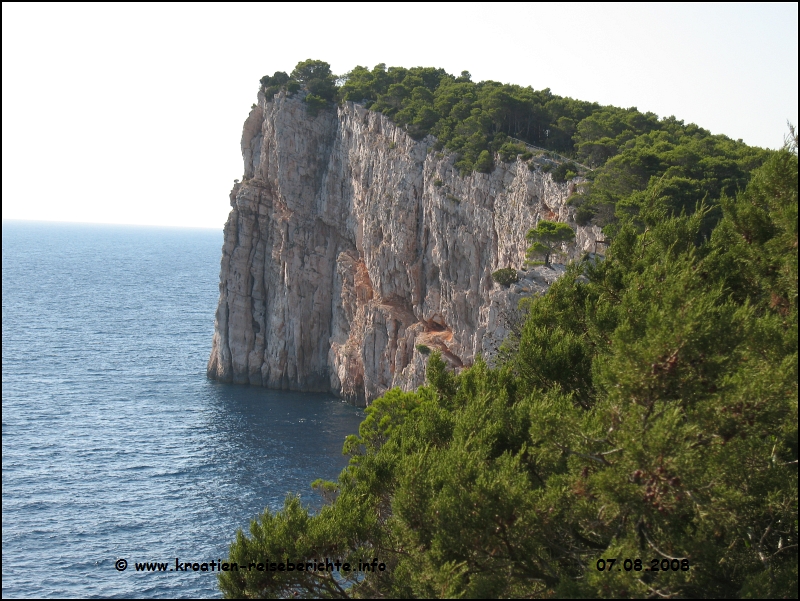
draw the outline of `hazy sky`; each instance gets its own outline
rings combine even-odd
[[[475,81],[486,79],[550,89],[559,95],[673,116],[754,145],[776,148],[782,144],[787,120],[798,124],[798,4],[383,4],[62,4],[2,3],[3,182],[3,218],[211,227],[221,228],[227,216],[229,187],[243,173],[239,142],[242,124],[255,98],[260,77],[278,70],[290,71],[298,61],[309,58],[327,60],[335,73],[344,73],[356,65],[436,66],[455,74],[469,70]]]

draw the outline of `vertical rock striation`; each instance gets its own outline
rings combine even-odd
[[[514,285],[508,290],[493,283],[491,273],[502,266],[522,267],[526,248],[525,233],[541,219],[570,221],[571,213],[566,201],[572,189],[522,162],[499,163],[493,173],[461,177],[453,166],[454,158],[431,151],[432,138],[416,142],[384,116],[351,103],[310,116],[300,95],[288,96],[282,92],[268,102],[262,95],[243,126],[244,179],[230,193],[232,209],[224,231],[219,298],[208,375],[221,381],[261,385],[270,388],[332,392],[358,405],[366,404],[395,385],[409,390],[423,383],[425,359],[415,347],[422,344],[437,350],[454,366],[470,365],[478,352],[489,357],[504,331],[498,315],[527,288]],[[577,241],[568,249],[571,256],[593,249],[599,229],[577,227]],[[521,283],[545,286],[559,270],[539,270]]]

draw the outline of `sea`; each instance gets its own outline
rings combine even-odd
[[[225,557],[238,529],[248,532],[250,522],[264,510],[279,511],[288,495],[297,495],[315,512],[324,501],[309,485],[316,478],[335,479],[348,461],[341,453],[344,437],[357,431],[365,413],[328,395],[278,391],[215,382],[206,378],[218,294],[222,231],[216,230],[8,221],[2,222],[2,597],[7,598],[221,598],[215,572],[175,571],[175,564],[213,562]],[[167,563],[172,572],[137,571],[135,563]]]

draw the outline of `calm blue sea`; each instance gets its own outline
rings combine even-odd
[[[4,597],[219,597],[215,575],[208,573],[136,573],[133,562],[209,561],[224,557],[234,534],[264,508],[279,509],[287,493],[300,493],[306,503],[319,508],[321,501],[308,485],[318,477],[334,479],[347,462],[340,452],[345,435],[356,432],[364,413],[327,395],[278,392],[207,381],[205,371],[212,339],[222,241],[222,231],[92,225],[2,222],[2,592]],[[129,567],[122,573],[114,568],[118,559],[126,559]]]

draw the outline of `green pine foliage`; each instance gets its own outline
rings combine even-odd
[[[567,181],[577,176],[579,169],[573,162],[568,162],[558,165],[552,172],[553,180],[560,183]]]
[[[333,100],[336,92],[336,78],[332,73],[329,64],[323,61],[308,59],[297,64],[291,75],[291,79],[298,82],[308,90],[309,96],[305,99],[308,103],[308,97],[314,98],[328,102]]]
[[[290,80],[289,76],[286,72],[277,71],[271,76],[265,76],[261,78],[260,82],[262,90],[268,100],[272,100],[275,94],[279,92]]]
[[[368,408],[358,435],[347,438],[344,449],[351,461],[336,483],[314,483],[332,501],[314,515],[292,497],[277,514],[267,511],[233,542],[228,561],[247,564],[277,557],[302,562],[327,557],[354,565],[377,558],[386,570],[332,574],[324,571],[228,571],[219,576],[226,597],[380,597],[755,598],[797,596],[798,395],[797,350],[797,139],[791,148],[773,153],[742,192],[677,215],[664,197],[652,197],[635,216],[622,220],[605,260],[589,259],[571,266],[546,295],[525,299],[525,323],[495,369],[480,360],[456,376],[435,351],[428,361],[428,384],[415,392],[390,391]]]
[[[570,203],[582,209],[599,225],[610,225],[627,216],[637,216],[655,197],[670,216],[693,211],[699,202],[705,201],[716,207],[716,202],[722,195],[733,196],[746,187],[752,170],[761,164],[768,155],[767,151],[750,147],[720,135],[713,136],[705,130],[670,119],[661,120],[661,128],[631,139],[600,167],[594,171],[588,184],[582,187],[581,192],[570,197]],[[707,216],[710,223],[716,222],[720,214],[718,207]],[[607,233],[614,235],[612,227]]]
[[[537,223],[537,227],[529,230],[525,238],[532,243],[526,253],[528,264],[537,264],[536,257],[543,257],[545,266],[550,266],[550,257],[555,254],[560,254],[561,244],[575,240],[575,232],[568,224],[560,222],[553,222],[545,220],[541,220]]]
[[[406,129],[413,138],[421,139],[430,134],[436,137],[436,149],[446,148],[459,156],[456,165],[464,174],[474,171],[486,172],[493,167],[492,155],[498,152],[502,161],[512,161],[522,154],[524,161],[532,156],[523,145],[508,138],[515,137],[525,142],[560,152],[574,153],[573,137],[577,123],[599,109],[601,105],[554,96],[549,90],[535,91],[531,88],[490,81],[473,82],[468,71],[455,78],[441,69],[419,67],[408,69],[381,64],[371,69],[359,66],[347,74],[339,93],[340,99],[364,103],[368,108],[381,112]]]
[[[784,151],[758,150],[669,118],[575,101],[496,82],[473,83],[466,72],[455,78],[438,69],[355,68],[338,89],[326,63],[305,60],[290,76],[278,73],[261,81],[266,90],[306,88],[310,111],[324,110],[334,99],[361,101],[392,118],[416,138],[433,133],[436,146],[456,152],[461,171],[491,171],[495,162],[527,157],[509,135],[555,150],[596,167],[572,199],[579,222],[602,224],[613,241],[604,260],[592,257],[571,266],[545,295],[523,299],[524,322],[504,347],[495,368],[481,361],[455,375],[437,352],[430,352],[426,385],[415,392],[390,391],[371,405],[357,435],[348,438],[343,449],[351,461],[336,482],[314,482],[329,504],[314,514],[290,496],[280,512],[263,514],[232,543],[228,562],[337,560],[350,565],[351,572],[239,570],[221,573],[220,586],[226,597],[679,597],[764,598],[797,596],[797,399],[797,146],[794,131]],[[565,224],[542,222],[529,233],[529,257],[548,257],[575,233]],[[553,169],[555,178],[568,179],[578,172],[564,162]],[[354,572],[356,565],[378,558],[385,570]]]
[[[320,110],[330,105],[335,98],[336,92],[336,77],[332,74],[329,63],[318,60],[309,59],[299,62],[290,75],[279,71],[270,76],[265,76],[260,79],[261,91],[270,102],[279,91],[284,90],[291,94],[303,89],[308,91],[304,99],[308,106],[310,116],[316,116]]]
[[[492,273],[492,279],[497,283],[503,286],[507,287],[519,281],[519,276],[516,270],[512,267],[509,266],[504,268],[499,269]]]
[[[338,79],[325,61],[308,59],[299,63],[289,76],[282,71],[261,79],[262,89],[268,101],[282,88],[291,93],[303,89],[311,116],[336,102],[355,101],[389,117],[417,140],[433,135],[431,142],[437,151],[446,149],[456,154],[455,164],[462,174],[492,172],[496,156],[502,163],[533,158],[525,143],[544,148],[556,163],[531,161],[528,167],[552,173],[553,180],[563,182],[580,175],[590,180],[569,200],[576,208],[576,220],[582,225],[611,226],[606,233],[613,237],[618,220],[639,214],[652,197],[657,197],[673,216],[692,211],[703,200],[712,205],[724,194],[733,197],[748,184],[750,172],[764,162],[768,153],[671,117],[660,119],[654,114],[556,96],[547,89],[542,90],[491,81],[473,82],[468,71],[454,77],[441,69],[429,67],[401,68],[380,64],[371,69],[359,65]],[[708,233],[721,214],[717,206],[708,215],[704,231]],[[588,172],[578,165],[579,161],[594,169]],[[577,162],[564,161],[562,155]]]

